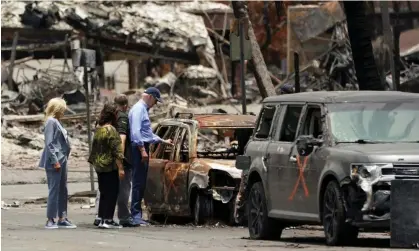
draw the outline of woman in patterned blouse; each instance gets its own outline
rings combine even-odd
[[[121,140],[119,134],[115,128],[117,109],[114,104],[105,104],[105,105],[100,114],[98,125],[95,132],[92,144],[92,149],[88,161],[90,163],[94,166],[98,177],[100,195],[99,206],[99,216],[102,220],[98,228],[123,228],[113,220],[119,189],[119,179],[123,179],[125,174],[122,163],[124,158],[121,146]]]

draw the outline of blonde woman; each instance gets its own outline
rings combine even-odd
[[[66,101],[60,98],[53,98],[48,103],[45,112],[45,127],[44,131],[45,139],[45,145],[39,165],[40,167],[45,168],[47,177],[48,189],[49,191],[47,205],[47,220],[45,228],[49,229],[66,228],[76,228],[76,226],[67,219],[67,202],[68,198],[67,183],[67,163],[71,148],[68,139],[67,132],[60,123],[60,120],[63,116],[66,109]],[[54,221],[58,215],[58,222]]]

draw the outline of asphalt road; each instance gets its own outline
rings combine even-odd
[[[247,229],[238,227],[206,226],[200,227],[173,225],[141,227],[137,228],[126,228],[118,230],[99,230],[91,224],[94,217],[94,209],[80,209],[80,205],[72,204],[69,210],[70,219],[78,225],[77,229],[44,230],[43,226],[45,219],[45,209],[38,205],[25,206],[21,208],[12,208],[1,211],[1,249],[7,251],[23,250],[80,251],[96,249],[101,251],[146,250],[156,251],[199,250],[217,250],[221,251],[226,250],[232,251],[237,250],[243,251],[264,250],[295,250],[300,249],[315,250],[389,250],[389,237],[385,234],[362,234],[360,240],[351,247],[328,247],[324,245],[323,231],[317,226],[310,229],[296,229],[284,230],[282,241],[253,241],[248,239]]]

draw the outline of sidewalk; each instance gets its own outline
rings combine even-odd
[[[1,185],[1,200],[7,202],[19,201],[22,202],[48,196],[48,191],[47,184],[27,184],[23,185]],[[91,187],[90,188],[90,183],[86,182],[81,183],[67,183],[68,190],[69,196],[77,192],[90,191]],[[95,182],[95,189],[98,189],[98,184]]]

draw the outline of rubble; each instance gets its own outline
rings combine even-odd
[[[123,4],[118,2],[106,3],[98,2],[54,1],[54,3],[46,2],[30,3],[32,2],[9,1],[11,2],[2,2],[2,27],[18,28],[25,27],[75,30],[80,30],[94,37],[111,41],[145,46],[162,50],[179,51],[190,53],[195,53],[195,47],[204,46],[206,52],[214,56],[214,47],[210,39],[202,17],[185,12],[177,5],[160,5],[150,2],[131,2]]]
[[[57,30],[71,30],[71,27],[64,22],[59,22],[60,17],[56,14],[61,15],[56,8],[51,8],[52,11],[48,11],[51,3],[45,2],[40,2],[37,4],[32,3],[23,1],[4,1],[2,3],[1,14],[2,12],[1,19],[2,27],[17,28],[23,28],[29,24],[38,28],[49,28]]]
[[[400,73],[400,85],[402,90],[412,92],[419,93],[419,64],[411,63],[410,64],[402,59],[401,60],[403,63],[402,67],[403,67]],[[392,77],[391,72],[386,75],[386,81],[389,87],[393,89],[394,85],[392,82]]]
[[[56,73],[45,70],[39,70],[32,80],[28,80],[18,84],[17,87],[20,93],[14,93],[11,91],[5,91],[4,94],[2,89],[2,114],[37,114],[43,111],[43,107],[51,98],[64,95],[65,93],[72,92],[79,89],[83,89],[81,83],[74,73],[68,73],[64,72],[60,73]]]
[[[145,78],[145,87],[147,88],[151,86],[153,86],[157,88],[162,92],[160,93],[169,93],[172,87],[175,83],[177,79],[177,78],[174,73],[170,72],[164,76],[160,78],[153,78],[149,76]]]
[[[94,2],[56,1],[52,4],[44,2],[4,1],[2,5],[2,27],[11,28],[41,28],[53,30],[66,30],[81,31],[101,44],[106,51],[111,53],[122,50],[136,52],[147,47],[146,51],[157,57],[160,52],[187,53],[176,56],[180,61],[184,60],[183,56],[188,55],[198,62],[197,48],[208,57],[213,57],[216,52],[206,29],[202,16],[192,14],[197,7],[206,11],[222,8],[226,10],[231,7],[220,3],[196,4],[182,3],[162,4],[150,2]],[[34,79],[27,79],[22,83],[17,84],[18,93],[12,93],[2,89],[3,101],[3,114],[36,114],[42,112],[45,101],[54,96],[67,96],[82,92],[82,73],[78,68],[75,73],[63,73],[51,70],[40,70]],[[213,76],[215,70],[201,66],[190,66],[179,79],[171,72],[158,79],[146,78],[146,86],[156,86],[164,93],[169,93],[175,83],[180,81],[181,86],[188,79],[204,79],[208,74]],[[196,94],[205,99],[200,104],[204,103],[211,99],[218,99],[220,90],[212,90],[208,88],[198,88],[190,86],[190,91],[178,94],[189,101],[190,94]]]
[[[359,89],[355,73],[355,71],[347,29],[345,21],[335,23],[332,37],[330,38],[329,49],[302,69],[300,71],[300,81],[301,91],[338,90],[357,90]],[[284,85],[278,85],[276,88],[277,94],[293,92],[295,72],[287,79],[283,81]]]
[[[2,126],[2,143],[1,160],[2,168],[18,167],[21,168],[26,167],[31,168],[36,168],[37,162],[40,156],[40,150],[42,150],[44,146],[44,136],[41,128],[35,129],[27,128],[19,126],[12,126],[10,127]],[[86,162],[86,158],[88,154],[88,146],[85,139],[86,135],[75,138],[74,135],[74,129],[68,127],[69,135],[69,139],[71,144],[72,150],[70,155],[72,159],[72,163],[76,165],[80,162]]]
[[[192,2],[179,2],[179,8],[183,11],[190,13],[201,13],[204,11],[207,13],[217,12],[232,13],[232,11],[231,7],[225,4],[209,1],[204,1],[200,2],[194,1],[190,1]]]
[[[20,203],[19,201],[15,201],[11,204],[8,204],[3,201],[1,201],[1,209],[6,209],[6,210],[10,208],[16,208],[20,207]]]

